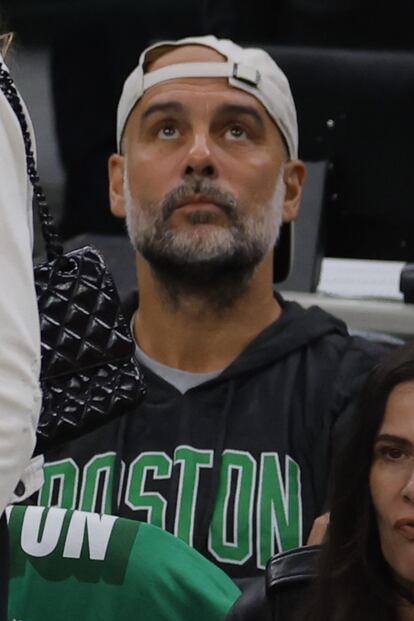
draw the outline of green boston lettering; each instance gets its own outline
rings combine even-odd
[[[199,483],[200,469],[212,467],[213,451],[209,450],[199,450],[186,446],[181,446],[176,449],[174,457],[174,461],[181,464],[181,469],[174,530],[174,534],[182,539],[190,545],[193,545],[193,536],[195,515],[196,501]]]
[[[253,498],[256,470],[256,462],[248,452],[226,450],[223,454],[219,488],[210,531],[209,542],[209,550],[217,560],[234,564],[244,564],[252,554],[252,526]],[[229,534],[230,513],[232,513],[232,535]]]
[[[44,467],[44,483],[39,493],[38,504],[42,506],[49,506],[53,505],[68,509],[74,509],[76,500],[76,493],[79,475],[79,468],[73,460],[69,458],[64,460],[47,463]]]
[[[166,479],[171,476],[172,460],[164,453],[148,452],[142,454],[131,463],[129,470],[126,497],[126,504],[134,510],[146,510],[148,515],[147,520],[152,524],[165,529],[165,522],[167,502],[165,498],[158,492],[148,492],[144,491],[148,474],[151,473],[154,480],[161,479]]]
[[[113,451],[104,454],[98,455],[90,460],[84,469],[80,503],[80,510],[91,512],[104,513],[108,514],[112,513],[112,498],[116,455]],[[102,495],[98,504],[98,490],[100,481],[102,481]]]
[[[302,518],[301,479],[299,465],[290,457],[286,455],[285,464],[285,482],[282,475],[278,453],[263,453],[261,459],[260,478],[258,498],[258,568],[265,568],[267,561],[277,550],[281,551],[300,546],[302,542]]]

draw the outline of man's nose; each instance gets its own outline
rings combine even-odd
[[[407,477],[405,481],[404,486],[402,490],[403,499],[412,504],[414,504],[414,464],[407,473]]]
[[[217,168],[215,164],[211,145],[208,136],[204,133],[195,133],[192,139],[186,160],[184,174],[188,176],[196,175],[211,178],[215,178],[217,174]]]

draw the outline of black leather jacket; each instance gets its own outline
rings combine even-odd
[[[302,621],[302,608],[309,583],[316,574],[320,548],[319,546],[307,546],[275,555],[268,563],[265,576],[253,580],[238,599],[226,617],[226,621]]]

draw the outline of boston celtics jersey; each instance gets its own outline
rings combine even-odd
[[[182,541],[154,526],[114,516],[52,508],[15,506],[8,510],[11,550],[9,609],[9,621],[195,621],[222,621],[240,593],[233,582],[219,569]]]

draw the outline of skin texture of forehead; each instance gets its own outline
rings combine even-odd
[[[173,64],[192,62],[226,62],[227,58],[214,49],[201,45],[185,45],[174,48],[155,48],[147,57],[147,72],[149,73]],[[202,84],[207,85],[208,83],[212,86],[218,83],[230,91],[235,90],[239,90],[229,85],[227,78],[188,78],[190,79],[180,79],[180,83],[187,82],[187,87],[191,84]],[[278,126],[259,100],[249,95],[256,100],[277,131],[277,133],[282,142],[281,145],[287,158],[287,148],[283,137]],[[171,80],[172,83],[178,80]],[[243,90],[238,92],[246,93]]]
[[[399,430],[407,432],[411,429],[411,437],[409,439],[414,446],[414,417],[410,415],[413,411],[414,397],[414,381],[408,381],[399,384],[393,388],[387,400],[384,417],[380,427],[380,431],[392,427],[392,431],[398,435]],[[402,416],[403,409],[407,412],[406,416]]]

